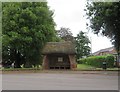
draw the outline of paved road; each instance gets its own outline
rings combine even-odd
[[[110,75],[106,73],[100,74],[91,74],[83,73],[85,74],[79,73],[22,73],[18,74],[3,74],[2,79],[2,89],[5,90],[117,90],[118,88],[118,78],[117,74]]]

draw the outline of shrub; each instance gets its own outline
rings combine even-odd
[[[107,56],[92,56],[87,58],[81,59],[77,62],[80,64],[81,62],[81,64],[85,64],[90,65],[95,67],[102,68],[103,64],[103,62],[106,62],[107,63],[107,67],[114,67],[114,56],[110,55],[105,55]]]

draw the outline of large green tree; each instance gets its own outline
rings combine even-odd
[[[3,57],[3,61],[4,63],[9,61],[10,63],[15,62],[15,66],[18,68],[22,64],[24,64],[26,68],[27,67],[31,67],[31,65],[35,65],[40,64],[41,54],[42,49],[45,43],[45,42],[52,41],[55,37],[55,27],[54,29],[55,24],[53,20],[53,13],[49,8],[47,5],[47,2],[15,2],[17,3],[9,2],[3,2],[2,5],[2,27],[3,33],[2,38],[3,36],[2,47],[3,47],[2,51]]]
[[[2,62],[2,3],[0,1],[0,65]]]
[[[59,36],[62,40],[67,41],[72,41],[73,43],[74,39],[73,35],[70,29],[69,28],[61,27],[59,31],[58,29],[57,32],[58,38]]]
[[[77,56],[76,54],[77,58],[77,59],[82,58],[84,56],[89,56],[90,54],[91,49],[89,45],[90,43],[90,41],[88,37],[84,32],[80,31],[77,35],[77,37],[75,37],[76,42],[76,46]]]
[[[115,47],[119,55],[120,51],[120,2],[91,2],[89,0],[86,6],[87,6],[86,12],[88,16],[88,19],[90,19],[90,27],[95,34],[101,33],[106,36],[110,38],[111,38],[111,40]]]

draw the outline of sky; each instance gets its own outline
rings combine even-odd
[[[54,11],[54,15],[53,18],[56,24],[56,29],[60,29],[61,27],[70,28],[70,29],[73,34],[73,36],[76,36],[80,31],[87,32],[88,37],[90,38],[91,42],[92,53],[97,51],[101,49],[107,48],[112,46],[111,41],[110,43],[110,39],[108,39],[108,38],[101,35],[97,36],[98,35],[94,34],[90,31],[89,32],[87,28],[86,30],[86,23],[90,21],[86,19],[86,14],[84,10],[85,8],[86,0],[46,0],[48,1],[48,5],[50,8],[50,9]]]

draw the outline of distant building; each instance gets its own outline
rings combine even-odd
[[[120,67],[120,56],[118,56],[117,52],[114,47],[110,47],[108,48],[102,49],[98,51],[93,53],[92,55],[97,56],[105,55],[109,54],[114,55],[115,59],[115,65]]]
[[[108,48],[102,49],[98,51],[93,53],[92,55],[97,56],[102,55],[113,54],[117,54],[117,53],[114,47],[110,47]]]

